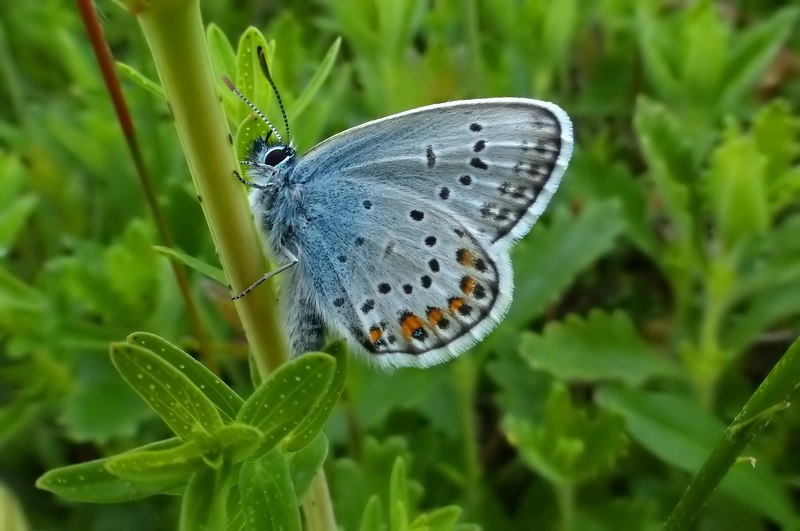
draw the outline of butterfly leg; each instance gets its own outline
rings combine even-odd
[[[282,272],[297,264],[298,262],[297,257],[291,256],[292,261],[278,268],[267,273],[239,294],[232,296],[230,300],[236,300],[242,298],[258,286],[265,281]]]
[[[249,188],[263,189],[267,189],[271,188],[271,185],[261,185],[247,180],[243,178],[237,170],[233,170],[233,175],[238,181],[244,185]],[[256,166],[246,161],[241,161],[240,163],[241,165]]]

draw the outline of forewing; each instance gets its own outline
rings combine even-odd
[[[505,247],[528,232],[544,209],[558,186],[572,153],[572,125],[564,110],[552,103],[520,98],[495,98],[454,102],[424,107],[364,124],[335,136],[314,148],[298,166],[298,174],[311,181],[319,179],[330,185],[334,179],[365,180],[375,187],[407,191],[415,198],[426,199],[464,218],[481,241]],[[324,167],[314,162],[320,160],[330,161]]]

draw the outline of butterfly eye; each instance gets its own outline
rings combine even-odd
[[[289,149],[285,147],[279,147],[271,150],[265,155],[263,163],[269,166],[276,167],[283,161],[290,156],[291,153]]]

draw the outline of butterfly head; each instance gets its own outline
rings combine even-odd
[[[285,143],[279,132],[260,110],[244,95],[239,91],[227,77],[223,76],[223,80],[230,90],[244,101],[259,118],[268,126],[269,131],[266,136],[257,138],[250,147],[248,159],[241,162],[250,168],[248,172],[256,187],[280,185],[275,178],[281,174],[286,180],[294,164],[296,151],[291,141],[291,137],[287,115],[280,95],[269,71],[263,47],[257,46],[257,53],[259,62],[263,72],[273,91],[279,105],[285,127],[286,137]],[[271,136],[276,141],[270,142]]]
[[[290,174],[296,162],[296,149],[291,145],[285,145],[281,143],[269,143],[268,137],[258,137],[251,145],[247,159],[243,162],[248,168],[248,175],[254,183],[261,185],[280,185],[277,179],[286,180]]]

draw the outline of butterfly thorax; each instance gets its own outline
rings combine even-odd
[[[248,176],[254,185],[250,193],[249,199],[256,221],[264,236],[272,256],[279,260],[287,256],[286,251],[295,256],[298,252],[296,242],[297,231],[307,224],[307,217],[303,211],[301,186],[292,179],[298,160],[294,147],[277,144],[269,145],[264,137],[256,140],[251,147],[248,159]]]

